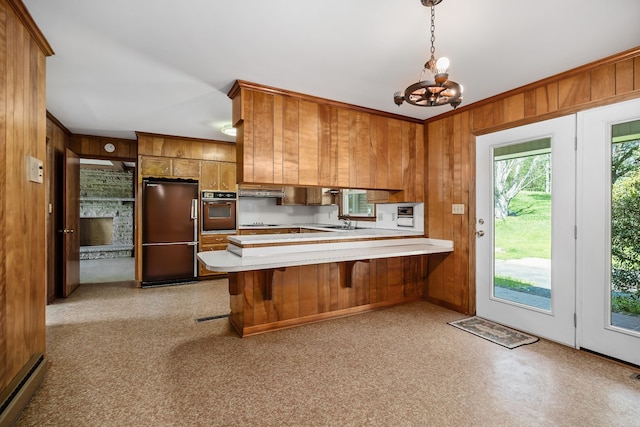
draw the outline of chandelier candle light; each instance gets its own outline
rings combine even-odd
[[[435,41],[435,5],[439,4],[442,0],[420,0],[423,5],[431,8],[431,47],[430,49],[431,55],[430,59],[426,62],[422,71],[418,82],[411,85],[404,91],[404,95],[401,91],[394,93],[394,102],[399,106],[405,101],[413,105],[430,107],[449,104],[454,108],[461,104],[463,98],[462,95],[463,89],[462,85],[450,80],[448,75],[449,59],[445,57],[440,58],[436,60],[434,43]],[[425,81],[425,74],[428,74]]]

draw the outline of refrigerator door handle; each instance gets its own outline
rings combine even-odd
[[[191,219],[194,220],[198,218],[198,199],[192,199],[191,210]]]

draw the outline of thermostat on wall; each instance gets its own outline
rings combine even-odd
[[[29,156],[27,158],[27,165],[28,177],[29,181],[39,183],[43,183],[43,162],[36,158]]]

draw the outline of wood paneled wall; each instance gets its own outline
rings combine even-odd
[[[93,158],[135,161],[137,156],[137,144],[136,140],[132,140],[120,138],[113,138],[73,134],[70,139],[69,148],[81,157],[89,158]],[[114,152],[110,153],[103,148],[108,143],[113,144],[116,148]]]
[[[238,80],[229,93],[233,101],[233,123],[237,130],[238,162],[238,183],[273,184],[295,186],[396,190],[391,194],[390,201],[423,201],[424,143],[424,125],[418,120],[261,85]]]
[[[29,15],[23,4],[18,0],[0,0],[0,100],[0,390],[4,390],[9,382],[13,379],[34,355],[45,352],[46,259],[45,222],[45,184],[28,181],[26,164],[29,156],[42,160],[46,171],[46,120],[45,89],[46,57],[53,52]]]
[[[137,132],[138,142],[137,141],[138,150],[137,154],[139,155],[185,159],[206,160],[210,160],[232,162],[236,162],[236,144],[223,141],[163,135]]]
[[[427,121],[427,183],[425,217],[426,234],[431,238],[454,240],[454,252],[444,259],[430,262],[430,271],[426,293],[427,299],[465,313],[475,313],[475,136],[561,116],[592,108],[625,100],[640,97],[640,51],[639,47],[502,94],[491,99],[465,106]],[[452,215],[450,205],[454,204],[463,204],[467,207],[465,215]]]
[[[428,255],[407,256],[354,262],[327,263],[290,267],[280,270],[258,270],[229,274],[229,285],[231,312],[230,321],[239,333],[244,336],[362,312],[420,299],[422,295]],[[271,286],[266,282],[272,276]]]

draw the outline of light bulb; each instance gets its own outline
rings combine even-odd
[[[442,57],[437,60],[436,64],[436,68],[438,73],[447,73],[450,63],[449,59],[445,57]]]

